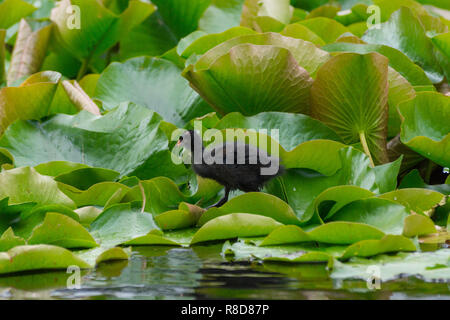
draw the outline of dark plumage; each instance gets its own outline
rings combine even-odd
[[[279,159],[268,155],[265,151],[261,150],[254,146],[238,142],[228,142],[211,148],[209,147],[205,148],[199,135],[195,131],[191,130],[185,132],[179,139],[178,144],[191,151],[191,162],[193,170],[201,177],[212,179],[216,181],[225,187],[225,196],[217,203],[210,207],[222,206],[228,200],[229,192],[237,189],[245,192],[260,191],[264,184],[275,177],[281,175],[284,171],[284,167],[279,163]],[[231,161],[227,161],[227,155]]]

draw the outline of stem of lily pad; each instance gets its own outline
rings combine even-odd
[[[77,75],[76,81],[80,81],[82,77],[86,74],[88,67],[90,59],[88,58],[86,59],[84,59]]]
[[[144,187],[142,185],[140,180],[138,184],[141,192],[141,194],[143,198],[143,202],[141,210],[141,213],[143,213],[145,209],[146,205],[146,199]]]
[[[370,161],[372,167],[375,167],[373,160],[368,147],[364,132],[360,131],[359,134],[360,140],[365,153],[369,157]]]

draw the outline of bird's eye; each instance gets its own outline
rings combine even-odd
[[[179,138],[180,143],[182,140],[183,142],[183,137],[181,135]]]

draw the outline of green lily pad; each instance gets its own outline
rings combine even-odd
[[[159,229],[153,219],[152,215],[148,213],[138,211],[132,208],[130,204],[119,204],[112,206],[104,211],[91,223],[90,232],[94,238],[96,238],[102,247],[112,247],[123,243],[138,237],[146,235],[153,229]]]
[[[344,53],[330,59],[318,72],[317,77],[311,89],[312,105],[312,115],[336,131],[346,143],[352,143],[361,142],[366,153],[373,158],[373,164],[387,163],[386,137],[387,131],[387,118],[388,108],[387,101],[388,93],[387,86],[388,60],[377,53],[371,53],[363,55],[348,53]]]
[[[286,244],[304,242],[312,241],[311,237],[304,231],[300,227],[292,225],[285,226],[281,226],[270,233],[258,246],[266,246]]]
[[[124,260],[128,260],[130,256],[130,253],[129,253],[124,249],[120,247],[115,247],[107,250],[101,253],[96,259],[96,265],[100,264],[102,262],[111,261]]]
[[[37,172],[43,175],[46,175],[54,177],[72,172],[72,171],[84,168],[89,168],[89,166],[84,164],[67,161],[51,161],[46,163],[42,163],[34,167]]]
[[[326,44],[325,41],[307,27],[303,25],[298,23],[293,23],[295,24],[290,24],[285,27],[282,31],[281,34],[285,36],[300,39],[314,43],[315,45],[322,46]]]
[[[56,213],[48,212],[42,224],[33,229],[33,232],[28,240],[28,244],[49,244],[67,248],[90,248],[98,246],[94,239],[84,227],[76,221],[64,215]]]
[[[233,213],[227,215],[218,217],[208,222],[197,231],[191,241],[191,244],[202,242],[227,239],[239,237],[259,236],[266,235],[281,225],[282,224],[271,218],[247,213]]]
[[[26,245],[24,246],[18,246],[11,249],[9,251],[0,253],[0,274],[4,274],[28,271],[50,270],[59,269],[66,269],[70,266],[77,266],[82,269],[87,268],[91,266],[68,250],[60,247],[49,245]]]
[[[450,116],[450,102],[449,98],[441,94],[432,92],[423,92],[417,94],[416,98],[402,103],[398,108],[402,118],[401,133],[400,137],[402,142],[410,148],[425,157],[445,167],[450,167],[450,122],[445,120]]]
[[[372,197],[374,193],[368,190],[356,186],[346,185],[341,186],[337,186],[329,188],[324,191],[318,196],[315,198],[314,203],[315,211],[319,216],[324,221],[328,220],[331,216],[337,212],[346,205],[354,201],[366,198]]]
[[[297,23],[305,26],[316,34],[327,43],[331,43],[336,41],[338,37],[345,33],[350,32],[347,28],[335,20],[324,17],[317,17],[313,18],[297,22]]]
[[[7,29],[11,26],[20,21],[21,18],[28,16],[33,13],[37,9],[33,5],[23,0],[4,0],[0,5],[0,29]]]
[[[401,7],[398,11],[394,12],[388,21],[382,24],[379,29],[373,28],[367,31],[362,39],[369,43],[386,45],[397,49],[405,54],[415,63],[422,67],[431,81],[438,84],[443,78],[442,71],[433,53],[433,45],[431,41],[427,36],[424,28],[420,21],[414,14],[412,10],[406,7]]]
[[[409,237],[421,236],[436,233],[437,231],[434,223],[429,217],[421,215],[416,214],[412,214],[405,219],[405,223],[403,233],[404,236]]]
[[[367,224],[356,222],[337,221],[326,223],[315,228],[308,232],[308,235],[315,241],[332,244],[337,244],[341,245],[346,244],[352,244],[364,240],[380,240],[385,234],[380,230]]]
[[[407,209],[417,213],[424,213],[434,207],[438,204],[444,199],[444,195],[438,192],[432,190],[413,188],[406,188],[393,191],[380,195],[379,198],[392,200],[401,204],[405,206]]]
[[[355,243],[347,248],[344,253],[340,259],[343,260],[347,260],[352,257],[369,257],[384,253],[406,251],[416,251],[416,247],[414,243],[409,239],[399,235],[385,235],[382,239],[378,240],[365,240]]]
[[[36,165],[52,161],[70,161],[113,170],[121,173],[121,177],[134,175],[144,179],[162,175],[176,177],[186,172],[185,166],[173,164],[170,160],[170,154],[167,137],[161,128],[161,118],[155,113],[145,108],[129,103],[123,103],[103,116],[96,116],[90,113],[83,111],[74,116],[64,115],[58,115],[40,124],[22,121],[16,121],[0,139],[0,145],[9,151],[14,157],[16,166]],[[127,157],[117,157],[116,154],[127,154]]]
[[[78,214],[80,223],[85,226],[90,226],[91,223],[101,214],[102,210],[96,207],[92,206],[87,206],[74,210]]]
[[[188,82],[180,76],[181,70],[171,62],[163,59],[148,57],[138,57],[128,60],[123,63],[113,63],[105,69],[98,80],[95,92],[95,98],[101,100],[105,109],[111,110],[120,102],[130,101],[146,107],[159,113],[164,119],[177,125],[182,126],[195,117],[201,116],[213,110],[199,97],[197,93],[190,88]]]
[[[348,204],[335,213],[330,219],[333,221],[347,221],[360,223],[364,223],[377,228],[387,234],[401,235],[402,233],[405,219],[409,216],[408,210],[402,205],[390,200],[375,198],[368,198],[366,199],[357,200]]]
[[[199,214],[192,213],[184,210],[172,210],[156,215],[155,217],[155,221],[162,230],[172,230],[188,228],[194,226],[197,222],[199,218]]]
[[[90,187],[86,190],[80,190],[72,186],[61,183],[58,184],[60,190],[76,203],[77,207],[88,206],[105,206],[108,204],[112,204],[120,202],[125,196],[129,192],[130,188],[124,185],[117,182],[102,182],[94,185]]]
[[[13,230],[10,226],[2,235],[0,238],[0,252],[5,251],[7,251],[17,246],[25,245],[26,241],[22,238],[18,236],[15,235]]]
[[[221,114],[238,111],[245,115],[252,115],[265,111],[275,111],[308,113],[309,107],[309,92],[312,81],[307,71],[298,65],[291,53],[287,49],[270,46],[258,46],[250,44],[242,44],[231,48],[229,52],[223,55],[207,68],[202,69],[198,68],[199,61],[195,66],[190,66],[182,73],[197,91]],[[283,81],[285,86],[279,86]]]
[[[28,167],[24,167],[0,172],[0,199],[8,197],[9,199],[9,205],[16,205],[28,203],[34,203],[39,205],[54,204],[58,204],[63,205],[69,208],[75,208],[75,205],[73,201],[58,189],[57,183],[50,177],[38,174],[35,169]]]
[[[324,139],[332,140],[340,142],[340,137],[331,129],[319,121],[303,114],[296,114],[277,112],[264,112],[250,117],[246,117],[236,111],[228,114],[219,121],[214,127],[220,130],[230,128],[252,129],[257,130],[262,129],[266,129],[269,135],[272,129],[279,129],[279,143],[285,150],[290,151],[302,143],[313,140]]]
[[[445,195],[450,195],[450,183],[441,184],[435,185],[429,185],[424,182],[418,170],[414,169],[408,173],[402,180],[399,186],[399,189],[410,188],[422,188],[432,190],[434,190],[441,193]]]

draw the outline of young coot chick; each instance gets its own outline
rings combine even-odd
[[[179,137],[177,145],[183,147],[191,152],[191,162],[194,172],[201,177],[212,179],[225,187],[225,195],[220,201],[208,208],[221,206],[228,201],[230,191],[238,189],[245,192],[260,191],[264,184],[276,177],[284,173],[284,168],[280,163],[279,158],[273,156],[269,156],[265,151],[251,145],[240,142],[228,142],[217,146],[205,148],[201,138],[194,130],[189,130]]]

